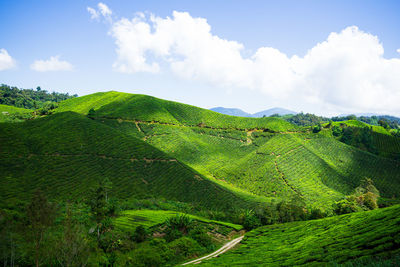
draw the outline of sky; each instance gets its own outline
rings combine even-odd
[[[145,94],[207,108],[219,106],[237,108],[252,113],[275,107],[279,107],[326,116],[365,112],[400,116],[400,1],[315,1],[311,0],[297,1],[151,1],[84,1],[4,1],[0,2],[0,83],[23,88],[41,88],[49,91],[66,92],[80,96],[96,92],[113,90],[123,92]]]

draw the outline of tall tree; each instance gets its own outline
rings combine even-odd
[[[86,266],[88,259],[90,246],[85,238],[85,232],[84,227],[79,224],[74,217],[73,213],[71,209],[70,204],[66,203],[66,212],[64,222],[64,229],[63,234],[61,239],[58,243],[56,256],[58,261],[61,266]]]
[[[48,201],[45,195],[41,190],[37,190],[33,195],[31,202],[27,206],[26,212],[28,223],[28,232],[33,246],[33,250],[35,265],[39,267],[39,262],[42,257],[42,247],[45,235],[49,228],[53,225],[56,213],[56,206]]]

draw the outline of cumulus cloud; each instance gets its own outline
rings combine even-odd
[[[233,87],[257,90],[265,94],[267,98],[285,103],[294,102],[301,102],[307,105],[313,105],[320,110],[363,111],[400,113],[398,103],[400,103],[400,58],[384,59],[384,49],[378,38],[372,34],[364,32],[354,25],[337,32],[330,33],[326,40],[317,44],[307,52],[305,56],[289,56],[273,47],[260,47],[250,56],[244,56],[244,45],[238,42],[221,38],[211,33],[211,27],[205,18],[193,18],[189,13],[173,11],[172,17],[163,18],[152,15],[147,17],[140,13],[131,19],[122,18],[111,24],[110,35],[115,39],[117,58],[113,66],[117,71],[129,73],[142,72],[158,73],[164,66],[177,75],[186,79],[196,79],[224,87]]]
[[[0,49],[0,71],[6,70],[15,67],[16,64],[14,59],[8,54],[7,50],[3,49]]]
[[[37,71],[41,72],[56,71],[69,71],[73,70],[73,65],[67,61],[63,61],[59,59],[59,56],[53,56],[48,60],[37,60],[31,65],[31,69]]]

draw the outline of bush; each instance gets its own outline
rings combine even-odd
[[[138,243],[145,241],[147,238],[147,234],[148,236],[147,230],[141,225],[137,227],[136,228],[134,234],[133,232],[132,240]]]
[[[189,232],[189,237],[190,237],[195,240],[198,244],[205,248],[207,248],[208,251],[215,249],[215,247],[213,243],[212,242],[211,238],[202,227],[196,227]]]
[[[175,240],[171,242],[168,246],[174,253],[174,254],[183,258],[186,258],[192,256],[201,254],[206,252],[205,249],[200,246],[196,241],[191,238],[187,237],[182,237],[180,238]]]

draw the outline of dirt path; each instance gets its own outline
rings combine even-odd
[[[241,236],[227,243],[219,249],[212,253],[208,255],[186,263],[182,264],[183,265],[193,264],[197,264],[204,260],[210,259],[211,258],[216,257],[221,254],[226,252],[227,251],[232,248],[239,243],[240,243],[244,236]]]

